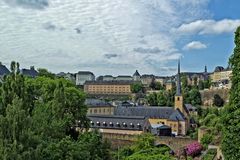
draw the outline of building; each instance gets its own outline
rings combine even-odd
[[[108,135],[108,136],[117,138],[117,136],[130,135],[135,135],[140,134],[144,132],[150,132],[156,135],[170,135],[170,133],[176,135],[186,135],[188,130],[190,126],[190,115],[188,110],[186,106],[183,101],[183,97],[181,93],[180,70],[180,62],[178,65],[178,73],[176,77],[176,88],[175,103],[174,107],[170,107],[166,106],[165,107],[151,106],[141,106],[129,105],[129,103],[121,103],[119,106],[115,107],[113,115],[91,115],[87,117],[91,120],[91,129],[97,129],[101,132]],[[88,91],[91,90],[91,93],[96,93],[92,90],[98,90],[98,93],[103,90],[105,94],[108,92],[113,93],[114,86],[113,86],[111,91],[111,85],[119,85],[118,83],[111,81],[111,83],[102,81],[104,83],[94,82],[85,82]],[[119,86],[116,87],[117,93],[119,92]],[[96,88],[98,84],[101,87]],[[88,87],[91,86],[91,89]]]
[[[217,66],[212,74],[210,74],[210,76],[212,84],[212,88],[215,89],[230,89],[231,87],[231,81],[232,71],[230,67],[225,68],[221,66]]]
[[[144,86],[149,87],[154,81],[155,76],[153,75],[145,75],[147,74],[141,76],[141,81]]]
[[[138,71],[137,69],[133,75],[133,80],[136,81],[141,81],[141,76]]]
[[[4,76],[10,74],[10,72],[6,66],[1,64],[0,62],[0,82],[2,82]]]
[[[85,85],[83,84],[87,81],[94,81],[95,80],[95,76],[92,72],[86,71],[78,71],[80,72],[76,73],[76,85]]]
[[[20,73],[26,76],[34,78],[38,76],[38,72],[35,70],[34,66],[31,66],[30,69],[21,69]]]
[[[75,85],[76,83],[76,74],[70,73],[69,72],[67,73],[61,72],[56,75],[56,76],[64,78],[74,83]]]
[[[209,76],[209,73],[207,71],[207,66],[205,66],[204,72],[182,72],[181,74],[184,76],[186,76],[188,85],[193,86],[196,84],[198,85],[200,81],[203,81],[208,80]]]
[[[130,95],[131,93],[131,84],[134,82],[132,81],[86,81],[84,85],[84,92],[90,95]]]
[[[114,79],[115,78],[111,75],[107,75],[103,76],[103,79],[101,80],[106,81],[113,81]]]
[[[167,92],[168,91],[172,90],[175,86],[175,81],[171,79],[167,80],[165,84],[166,88]]]
[[[154,82],[156,83],[160,83],[161,85],[165,85],[167,80],[167,77],[157,76],[155,76]]]
[[[113,80],[120,81],[133,81],[133,77],[126,75],[120,75],[114,78],[116,79]]]
[[[126,136],[139,135],[145,132],[149,132],[151,128],[147,118],[143,116],[127,116],[109,115],[90,115],[89,114],[88,119],[90,119],[90,128],[93,129],[99,129],[99,132],[103,133],[103,136],[109,138],[116,138]]]
[[[88,108],[88,110],[87,114],[90,115],[113,115],[114,111],[114,106],[110,104],[110,103],[103,100],[95,99],[86,99],[85,104]]]

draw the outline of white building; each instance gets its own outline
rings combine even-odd
[[[85,85],[83,84],[87,81],[94,81],[95,80],[95,76],[92,72],[86,71],[79,71],[76,75],[76,85]]]

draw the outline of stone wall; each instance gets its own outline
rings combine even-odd
[[[207,106],[212,106],[213,104],[213,98],[215,94],[217,94],[223,99],[225,103],[228,103],[229,95],[229,89],[209,89],[211,90],[206,90],[200,91],[201,95],[202,103],[202,105]]]

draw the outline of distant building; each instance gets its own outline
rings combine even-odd
[[[133,135],[140,134],[144,132],[151,132],[158,135],[168,135],[172,134],[179,135],[186,135],[187,132],[190,126],[190,116],[189,111],[183,101],[183,97],[181,93],[180,70],[180,62],[178,68],[178,73],[176,77],[176,82],[177,86],[176,88],[175,103],[174,107],[170,107],[166,106],[167,107],[151,106],[133,106],[129,103],[125,102],[121,104],[114,109],[114,114],[106,116],[107,115],[87,116],[91,121],[91,128],[95,129],[99,129],[99,131],[109,136],[114,137],[125,135]],[[100,83],[99,82],[94,86],[96,91],[103,90],[106,95],[106,91],[112,93],[115,86],[109,86],[110,82]],[[89,82],[91,83],[86,82],[85,84],[90,85],[97,82]],[[104,85],[96,89],[96,85]],[[116,82],[112,82],[112,85],[116,85]],[[119,92],[119,86],[115,88],[117,88],[117,92]]]
[[[22,69],[21,68],[20,73],[26,76],[28,76],[34,78],[38,76],[38,72],[35,70],[34,66],[31,66],[30,69]]]
[[[95,76],[92,72],[86,71],[78,71],[80,72],[76,73],[76,85],[85,85],[83,84],[87,81],[94,81],[95,80]]]
[[[212,88],[215,89],[221,88],[230,89],[231,87],[231,81],[232,71],[230,67],[225,68],[221,66],[217,66],[214,71],[210,76],[212,84]]]
[[[133,75],[133,80],[136,81],[141,81],[141,76],[138,71],[137,69]]]
[[[167,92],[168,91],[169,91],[173,89],[176,85],[175,86],[175,81],[171,79],[170,79],[168,80],[167,80],[165,84]]]
[[[154,81],[155,76],[153,75],[145,75],[147,74],[141,76],[141,81],[144,86],[149,87]]]
[[[205,66],[204,72],[182,72],[180,73],[184,76],[186,76],[188,84],[188,85],[192,86],[196,83],[198,86],[199,82],[200,81],[204,81],[208,79],[209,77],[209,73],[207,71],[207,67]]]
[[[10,74],[10,72],[6,66],[1,64],[0,62],[0,83],[2,81],[4,76]]]
[[[103,76],[103,79],[101,80],[106,81],[113,81],[114,79],[115,78],[111,75],[107,75]]]
[[[120,75],[116,77],[115,80],[118,81],[132,81],[133,79],[133,77],[125,75]]]
[[[76,83],[76,74],[70,73],[69,72],[67,73],[61,72],[56,75],[56,76],[64,78],[74,83],[75,85]]]
[[[88,110],[87,114],[90,115],[113,115],[114,111],[114,106],[110,104],[110,103],[103,100],[95,99],[86,99],[85,104],[88,108]]]
[[[131,87],[132,81],[86,81],[84,85],[84,92],[91,95],[130,95],[131,93]]]
[[[159,76],[155,76],[154,81],[156,83],[160,83],[161,85],[165,85],[166,82],[168,77]]]
[[[115,137],[116,138],[124,136],[128,136],[139,135],[145,132],[149,132],[151,128],[148,119],[144,116],[129,116],[101,115],[89,115],[88,117],[90,120],[90,128],[93,129],[99,129],[99,130],[103,135],[104,137],[113,138]]]

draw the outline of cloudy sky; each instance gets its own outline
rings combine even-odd
[[[33,65],[37,68],[47,68],[51,71],[56,73],[61,71],[70,72],[76,72],[80,70],[88,70],[93,71],[96,75],[107,74],[132,74],[137,68],[141,74],[146,73],[152,73],[158,75],[170,75],[176,72],[177,59],[181,58],[183,71],[202,71],[207,64],[210,72],[217,65],[227,66],[228,57],[232,52],[234,46],[233,41],[233,35],[234,31],[240,24],[239,0],[130,0],[0,0],[0,61],[4,64],[8,65],[13,60],[19,61],[21,66],[27,68]]]

